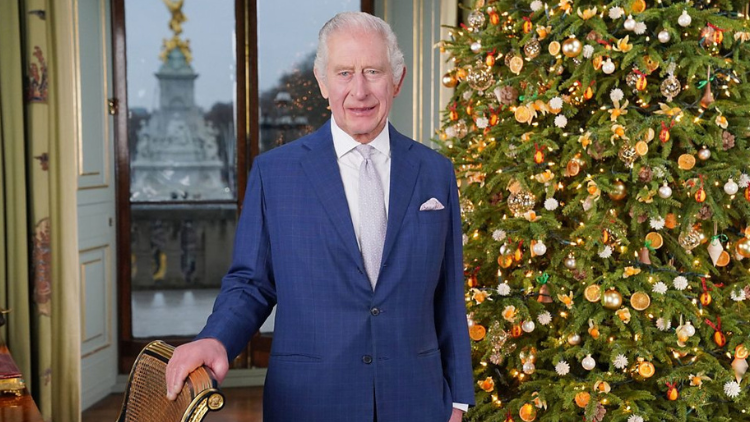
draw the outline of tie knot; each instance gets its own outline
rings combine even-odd
[[[356,149],[365,160],[371,159],[370,158],[370,157],[374,149],[375,148],[368,144],[364,144],[357,146]]]

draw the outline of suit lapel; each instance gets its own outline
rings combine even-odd
[[[301,164],[314,190],[337,232],[343,241],[347,250],[360,268],[364,268],[363,262],[356,239],[347,202],[331,134],[329,123],[321,127],[321,129],[304,145],[310,150],[307,156],[302,159]]]
[[[389,125],[391,148],[391,168],[388,221],[382,261],[385,262],[394,246],[397,237],[414,189],[419,171],[419,161],[411,150],[413,142],[396,131],[393,127]]]

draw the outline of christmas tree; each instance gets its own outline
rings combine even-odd
[[[456,92],[445,110],[439,137],[443,152],[454,161],[460,182],[468,313],[477,384],[477,406],[466,416],[473,421],[729,421],[750,420],[746,376],[750,329],[747,302],[750,289],[750,192],[748,170],[750,31],[745,0],[647,1],[548,0],[476,1],[464,21],[440,47],[455,66],[442,80]]]

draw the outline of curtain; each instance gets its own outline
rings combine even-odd
[[[61,41],[55,35],[55,20],[49,6],[64,7],[52,0],[1,0],[0,5],[0,180],[0,307],[12,309],[0,334],[7,343],[45,420],[53,422],[80,421],[80,298],[77,267],[76,177],[75,130],[72,124],[60,125],[58,117],[61,107],[73,107],[72,101],[60,102],[55,88],[72,89],[58,82],[55,73],[55,48]],[[66,64],[73,63],[73,58],[65,57]],[[65,2],[68,9],[73,4]]]
[[[27,384],[32,388],[35,383],[30,377],[32,365],[31,352],[31,316],[29,279],[27,206],[26,167],[24,120],[23,71],[21,44],[21,23],[18,1],[0,1],[0,78],[0,197],[0,307],[13,310],[5,316],[7,322],[0,335],[9,347],[16,363],[27,378]]]

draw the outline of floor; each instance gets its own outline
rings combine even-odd
[[[143,290],[131,292],[133,319],[132,323],[133,337],[138,338],[155,338],[169,336],[183,336],[190,337],[196,335],[204,325],[211,312],[218,290],[208,289],[195,289],[173,290]],[[273,323],[274,319],[272,315],[261,328],[260,332],[272,332],[274,327]]]
[[[225,396],[225,406],[221,411],[209,413],[203,421],[208,422],[262,422],[262,387],[242,387],[221,389]],[[101,422],[115,421],[118,416],[122,401],[122,394],[112,394],[82,413],[82,422]]]

